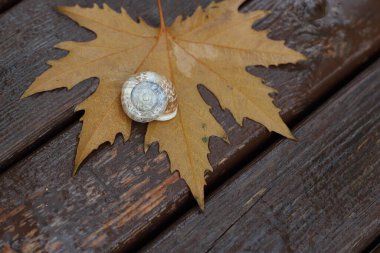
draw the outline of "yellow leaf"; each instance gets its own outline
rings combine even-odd
[[[179,16],[169,28],[165,24],[160,0],[158,0],[161,24],[160,28],[149,27],[142,19],[137,23],[128,16],[124,9],[120,14],[114,11],[105,4],[103,9],[96,5],[92,8],[70,7],[60,7],[59,11],[68,16],[82,26],[94,31],[98,37],[94,40],[86,42],[62,42],[55,47],[69,51],[67,56],[58,60],[50,61],[51,68],[37,78],[25,93],[24,97],[40,92],[63,87],[70,89],[81,81],[93,77],[99,78],[99,86],[94,94],[75,109],[85,111],[75,162],[75,172],[86,157],[103,143],[108,142],[112,144],[117,133],[122,133],[125,139],[129,139],[131,121],[123,112],[120,101],[121,86],[130,75],[143,71],[154,71],[169,78],[173,83],[177,92],[179,106],[177,117],[167,122],[153,122],[149,124],[145,140],[146,145],[159,140],[161,150],[167,151],[170,159],[172,171],[178,170],[202,209],[204,208],[204,172],[212,169],[207,159],[208,147],[208,137],[212,135],[223,137],[225,133],[209,112],[209,107],[203,100],[197,90],[197,84],[203,83],[218,97],[222,107],[230,110],[240,124],[245,116],[262,124],[270,130],[289,138],[293,138],[291,133],[280,117],[278,108],[274,106],[268,94],[274,90],[262,84],[260,79],[249,74],[245,69],[247,65],[260,65],[265,66],[296,62],[306,57],[286,47],[283,41],[274,41],[267,38],[267,31],[254,31],[251,27],[253,23],[267,15],[262,11],[240,13],[237,9],[244,0],[234,0],[210,4],[204,11],[200,6],[191,17],[183,20]]]

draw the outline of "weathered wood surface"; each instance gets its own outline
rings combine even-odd
[[[296,134],[300,141],[296,143],[286,140],[282,141],[243,170],[209,198],[207,208],[203,214],[195,208],[164,233],[143,252],[334,252],[358,252],[366,248],[380,233],[380,95],[378,91],[380,84],[380,59],[346,88],[334,96],[327,104],[311,115],[307,121],[297,128]]]
[[[158,154],[156,145],[151,148],[147,154],[143,153],[143,136],[146,125],[136,124],[131,140],[123,144],[120,135],[113,147],[105,145],[88,159],[77,177],[70,177],[78,135],[81,125],[75,122],[79,115],[73,113],[73,107],[93,92],[96,80],[87,81],[70,91],[54,91],[18,101],[19,97],[36,76],[46,70],[45,60],[62,57],[64,52],[53,50],[52,46],[62,40],[84,40],[94,38],[91,33],[80,28],[68,19],[52,11],[52,4],[74,3],[78,1],[45,1],[29,0],[21,3],[0,18],[0,23],[8,24],[0,27],[1,85],[0,157],[3,167],[18,159],[29,149],[46,140],[50,135],[64,129],[60,134],[0,176],[0,244],[24,251],[40,249],[73,252],[92,249],[99,252],[132,247],[143,240],[145,236],[169,219],[172,214],[192,203],[187,187],[177,174],[170,174],[168,160],[164,153]],[[341,81],[369,57],[379,50],[380,42],[379,16],[374,14],[380,9],[380,3],[376,1],[347,2],[335,1],[251,1],[244,9],[271,9],[274,13],[255,27],[272,29],[271,38],[286,39],[288,45],[306,54],[311,58],[307,62],[293,66],[283,66],[267,70],[251,67],[250,71],[265,77],[268,84],[277,88],[280,92],[275,101],[284,110],[283,116],[286,121],[291,123],[330,90],[342,85]],[[213,107],[213,112],[227,131],[232,143],[228,145],[212,137],[210,159],[216,171],[207,179],[210,184],[236,169],[234,165],[253,151],[268,138],[268,133],[259,125],[247,120],[242,129],[237,125],[229,113],[221,110],[216,101],[210,94],[206,94],[207,100]],[[147,1],[130,1],[126,7],[132,15],[141,14],[151,23],[157,24],[158,19],[154,4]],[[181,13],[190,13],[195,7],[194,1],[184,1],[175,5],[166,5],[169,20]],[[64,128],[69,122],[73,122],[69,127]],[[7,25],[18,29],[7,29]]]
[[[0,18],[0,93],[0,112],[2,119],[0,123],[0,168],[4,169],[63,128],[67,124],[78,119],[80,114],[73,114],[73,108],[93,92],[96,85],[96,80],[87,80],[69,92],[62,90],[39,95],[20,101],[20,96],[35,78],[48,68],[46,61],[59,58],[67,54],[52,47],[63,40],[87,40],[95,38],[94,34],[78,26],[67,18],[52,9],[57,5],[79,3],[88,5],[93,1],[77,0],[44,1],[32,0],[18,5]],[[269,28],[273,30],[271,37],[278,39],[286,39],[289,46],[303,52],[311,58],[303,64],[278,68],[271,71],[251,68],[252,73],[260,74],[266,77],[268,84],[276,87],[282,94],[276,98],[276,103],[284,109],[283,115],[288,122],[340,81],[345,76],[379,48],[380,18],[377,14],[380,3],[375,0],[368,0],[358,3],[349,1],[344,3],[336,0],[324,1],[250,1],[246,6],[245,10],[270,9],[274,14],[255,26],[260,29]],[[239,129],[228,114],[218,113],[218,118],[223,121],[234,147],[224,145],[222,153],[230,157],[240,148],[242,154],[251,152],[258,128],[253,122],[247,121],[243,130]],[[125,1],[125,7],[133,17],[142,16],[151,24],[158,24],[157,10],[153,0],[139,1]],[[198,1],[183,1],[175,4],[165,4],[168,21],[181,14],[188,15],[194,10]],[[124,1],[106,1],[114,7]],[[220,157],[212,154],[211,158],[215,163]]]
[[[62,41],[72,40],[79,41],[94,39],[95,35],[87,30],[81,28],[68,18],[56,12],[53,8],[60,5],[72,5],[78,3],[84,6],[91,6],[94,1],[78,0],[43,1],[39,0],[33,0],[21,3],[5,13],[0,18],[0,113],[1,117],[0,126],[0,171],[19,159],[36,146],[55,134],[70,123],[79,119],[79,114],[74,114],[74,107],[90,95],[96,89],[97,81],[93,79],[85,81],[69,92],[63,89],[35,96],[22,100],[18,100],[23,93],[36,77],[44,72],[49,66],[45,63],[50,59],[62,58],[67,53],[61,50],[53,49],[54,45]],[[136,0],[126,1],[114,0],[105,2],[117,9],[123,2],[125,7],[133,17],[140,16],[144,17],[149,23],[157,25],[159,21],[155,0],[140,1]],[[198,2],[202,3],[206,1],[183,1],[176,4],[169,5],[164,1],[168,15],[168,22],[179,15],[189,13],[196,8]]]

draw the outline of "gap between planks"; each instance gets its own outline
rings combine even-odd
[[[376,222],[361,224],[361,214],[367,212],[374,213],[371,218],[376,217],[377,211],[371,212],[372,205],[378,203],[379,197],[378,192],[370,186],[374,184],[376,187],[376,178],[379,174],[371,176],[370,167],[376,174],[376,165],[380,161],[375,152],[371,157],[371,150],[379,152],[378,146],[379,141],[374,138],[369,142],[370,136],[364,136],[368,132],[380,134],[372,124],[379,124],[378,117],[373,118],[365,114],[368,108],[368,114],[372,110],[371,115],[376,115],[376,108],[380,107],[376,99],[379,96],[374,92],[378,83],[378,78],[380,71],[380,58],[360,74],[348,84],[331,97],[319,108],[298,125],[294,131],[299,134],[304,138],[303,143],[295,144],[285,140],[278,142],[267,150],[248,165],[227,181],[225,185],[215,190],[208,199],[209,203],[209,209],[205,213],[201,213],[195,208],[186,213],[181,218],[161,232],[156,238],[152,238],[151,244],[140,245],[139,251],[148,252],[153,252],[160,249],[166,252],[186,252],[193,244],[195,252],[217,252],[222,248],[226,250],[231,249],[240,250],[245,251],[240,247],[243,243],[245,236],[241,234],[236,236],[240,238],[237,243],[229,243],[237,230],[242,230],[246,229],[243,225],[250,220],[254,220],[255,213],[253,209],[259,202],[261,207],[255,208],[256,211],[264,211],[266,204],[268,209],[274,209],[281,213],[280,210],[288,210],[292,208],[291,200],[284,199],[278,194],[286,188],[280,187],[283,183],[278,186],[276,182],[287,182],[291,179],[285,179],[294,175],[289,172],[300,171],[305,180],[309,180],[309,184],[299,186],[298,188],[307,187],[310,192],[311,196],[318,195],[314,201],[320,201],[324,204],[324,197],[330,205],[326,210],[333,209],[330,213],[340,213],[339,210],[345,210],[345,206],[340,206],[341,203],[350,206],[350,203],[356,203],[355,208],[350,211],[344,211],[349,215],[356,215],[358,222],[365,228],[358,228],[363,232],[355,237],[348,236],[336,230],[345,230],[343,225],[334,223],[339,221],[346,225],[351,223],[345,219],[333,216],[335,220],[328,222],[332,227],[326,227],[326,233],[330,235],[328,231],[333,231],[331,236],[336,240],[340,241],[342,239],[350,241],[346,246],[344,241],[337,248],[343,252],[356,251],[372,252],[374,250],[378,249],[379,238],[373,238],[377,236]],[[307,234],[312,237],[307,239],[302,239],[303,243],[299,245],[295,242],[297,246],[306,248],[297,248],[299,252],[310,251],[307,247],[314,242],[313,235],[320,239],[322,239],[314,234],[312,228],[317,229],[323,222],[315,227],[313,221],[308,221],[309,227],[305,227]],[[294,233],[293,238],[298,238],[296,230],[299,232],[298,236],[302,238],[302,233],[297,230],[297,219],[303,219],[301,214],[297,215],[284,211],[284,218],[289,217],[295,224],[289,223],[290,229],[289,233]],[[340,188],[344,193],[346,188],[352,189],[347,196],[340,196],[338,190],[335,189],[336,185],[329,186],[329,181],[323,182],[322,177],[335,179],[340,178]],[[358,152],[357,156],[361,156],[362,159],[360,165],[365,166],[366,162],[369,167],[367,172],[366,167],[359,167],[351,162],[347,165],[340,161],[339,153],[345,158],[350,157],[351,160],[356,160],[354,151]],[[331,248],[331,242],[324,236],[323,243],[315,243],[313,247],[318,247],[323,246],[333,252],[337,252]],[[253,228],[247,230],[247,234],[251,235],[258,243],[265,239],[255,233]],[[326,141],[330,146],[332,151],[320,146],[314,154],[307,145],[313,146],[323,145]],[[359,178],[358,184],[345,186],[346,181],[351,182],[347,177],[349,176],[353,180]],[[318,157],[324,161],[323,165],[314,165],[311,160]],[[367,196],[371,195],[368,200],[356,195],[360,194],[351,195],[357,191],[363,189],[362,195]],[[226,212],[236,212],[237,214],[230,217],[221,210],[228,203]],[[293,186],[287,188],[288,194],[297,199],[299,197],[293,195]],[[367,176],[363,178],[354,173],[362,169]],[[304,161],[308,161],[311,168],[314,166],[314,172],[308,172],[305,168],[308,163]],[[266,201],[261,201],[264,197],[272,188],[277,190],[272,191],[271,197],[266,196]],[[343,173],[342,177],[334,172],[334,167],[340,168],[340,173]],[[339,116],[340,121],[334,124],[334,112]],[[273,174],[272,179],[264,178],[265,173]],[[312,177],[313,173],[317,173],[320,180],[315,181],[316,179]],[[350,124],[357,118],[352,116],[361,117],[356,124]],[[348,150],[340,148],[339,141],[341,141]],[[300,176],[294,178],[294,184],[300,180]],[[366,177],[374,180],[362,182]],[[303,204],[298,201],[299,208],[303,209]],[[352,115],[348,112],[345,108],[352,109]],[[325,167],[325,170],[319,171],[319,166]],[[305,211],[305,215],[313,216],[313,214]],[[324,217],[322,212],[322,218],[329,220],[332,217]],[[370,185],[366,188],[359,184],[368,184]],[[301,222],[298,227],[301,231],[303,226]],[[354,221],[352,221],[352,229],[356,226]],[[304,204],[306,209],[309,204],[307,201]],[[330,189],[333,196],[327,195]],[[359,132],[351,131],[357,127]],[[363,157],[359,153],[362,152],[367,156]],[[365,209],[359,209],[366,203]],[[281,174],[276,175],[277,168]],[[364,203],[358,204],[354,201],[360,201]],[[205,234],[207,229],[210,233],[206,236]],[[285,235],[285,237],[287,242],[289,234]],[[242,210],[237,211],[240,204]],[[282,230],[278,228],[281,234],[284,236]],[[355,235],[357,231],[353,231],[351,235]],[[338,233],[339,236],[334,237],[334,233]],[[335,143],[338,136],[341,139]],[[243,197],[247,191],[248,193],[247,197]],[[334,196],[340,200],[334,201]],[[261,221],[261,216],[255,220]],[[200,244],[194,245],[195,240]],[[310,133],[307,132],[309,128],[312,129]],[[314,138],[318,142],[314,145]],[[329,151],[333,152],[330,158]],[[201,241],[203,236],[206,242]],[[254,187],[254,189],[249,191],[250,187]],[[301,158],[295,157],[299,154]],[[250,197],[255,191],[257,193]],[[223,245],[230,247],[226,249]],[[277,199],[272,196],[279,196]],[[258,251],[262,248],[255,248]],[[371,202],[371,198],[376,200]],[[221,212],[220,217],[217,212]],[[184,244],[181,246],[182,239]],[[304,148],[306,152],[302,153]],[[281,245],[285,247],[290,245]],[[363,149],[364,145],[368,146]],[[247,207],[242,204],[246,203]],[[286,168],[290,168],[288,172]],[[285,204],[281,203],[285,200]],[[256,228],[260,231],[260,227]],[[291,228],[295,228],[294,232]]]
[[[71,121],[67,123],[70,124],[72,123],[76,121],[74,120]],[[221,182],[224,180],[219,180]],[[62,128],[63,130],[63,125]],[[216,183],[215,185],[217,185]],[[343,85],[343,84],[342,83],[342,85]],[[301,118],[302,118],[302,117],[301,116]],[[58,132],[59,132],[59,131],[58,130]],[[47,141],[47,140],[46,139],[46,141]],[[245,162],[244,161],[244,163],[245,163]],[[70,122],[71,122],[71,123],[70,123]]]
[[[368,59],[365,63],[361,65],[341,82],[342,84],[332,89],[331,91],[324,95],[303,112],[300,116],[291,121],[288,125],[293,132],[303,124],[303,122],[309,119],[322,108],[324,108],[328,102],[345,89],[358,76],[367,70],[366,69],[378,61],[380,61],[380,55],[379,52]],[[226,181],[240,173],[246,167],[253,162],[269,153],[283,138],[277,135],[269,137],[270,139],[261,145],[258,152],[245,157],[240,163],[232,165],[236,168],[230,171],[230,173],[221,179],[216,181],[212,185],[208,185],[205,192],[205,201],[222,187]],[[140,243],[133,246],[130,250],[135,251],[143,250],[146,245],[146,241],[153,241],[155,240],[183,217],[187,213],[192,209],[197,208],[195,203],[192,205],[188,205],[171,217],[172,219],[161,225],[146,238],[142,239]],[[369,250],[376,246],[378,242],[374,241],[375,245],[368,245]]]
[[[5,12],[23,0],[0,0],[0,15],[4,12]]]

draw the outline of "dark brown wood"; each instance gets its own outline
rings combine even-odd
[[[10,8],[22,0],[0,0],[0,13],[4,12],[5,11]]]
[[[0,122],[0,171],[8,167],[42,142],[55,134],[69,123],[79,119],[79,114],[74,114],[74,107],[96,90],[97,80],[93,79],[86,80],[69,92],[63,89],[43,94],[36,95],[30,98],[19,100],[23,93],[36,77],[48,69],[46,62],[50,59],[62,58],[67,53],[61,50],[53,49],[54,45],[62,41],[72,40],[79,41],[94,39],[96,35],[80,27],[71,20],[55,11],[54,7],[61,5],[71,5],[79,3],[83,6],[91,6],[94,1],[78,0],[43,1],[39,0],[33,0],[19,4],[0,17]],[[111,0],[106,2],[115,9],[119,10],[121,3],[135,19],[137,14],[142,17],[150,24],[157,25],[159,21],[155,0],[147,0],[143,1],[133,0],[129,1]],[[175,4],[168,4],[164,1],[167,12],[167,19],[169,23],[179,15],[188,15],[197,7],[197,3],[203,4],[211,1],[188,1],[182,0]]]
[[[15,161],[31,148],[44,141],[52,134],[64,129],[61,133],[0,176],[0,243],[15,249],[44,249],[48,251],[65,251],[73,252],[90,249],[99,252],[121,249],[128,249],[143,240],[145,236],[169,219],[171,215],[190,203],[194,203],[184,182],[175,174],[170,174],[168,160],[164,153],[159,154],[155,145],[144,155],[142,144],[146,125],[136,124],[131,140],[124,144],[119,136],[114,146],[104,145],[87,160],[76,178],[71,177],[77,139],[81,126],[76,120],[79,116],[72,112],[74,106],[91,94],[96,87],[95,80],[86,81],[71,91],[56,91],[34,96],[19,102],[19,97],[36,76],[46,70],[45,60],[62,57],[64,52],[53,50],[52,45],[63,40],[84,40],[94,38],[93,34],[80,28],[68,19],[52,11],[52,1],[30,0],[19,4],[0,18],[0,24],[6,24],[13,29],[0,28],[0,52],[8,65],[1,65],[0,148],[1,164],[5,167]],[[271,38],[286,39],[288,45],[308,55],[311,60],[295,66],[281,66],[267,70],[250,67],[249,71],[264,77],[267,83],[280,91],[274,102],[283,109],[283,117],[289,124],[323,96],[342,84],[343,80],[380,48],[380,17],[375,14],[380,7],[380,2],[373,0],[362,1],[358,3],[342,2],[337,0],[323,1],[286,2],[273,1],[251,1],[242,10],[271,9],[273,14],[257,25],[257,29],[272,28]],[[209,185],[236,169],[234,165],[250,154],[269,137],[267,131],[251,120],[246,120],[242,128],[237,125],[229,113],[221,110],[215,98],[203,90],[206,99],[213,107],[213,112],[226,130],[231,141],[230,146],[216,138],[211,138],[210,144],[211,150],[210,159],[215,170],[208,179]],[[127,8],[131,15],[141,14],[152,24],[157,24],[158,20],[154,3],[136,0],[128,2]],[[184,1],[175,5],[165,5],[169,21],[180,13],[189,14],[195,7],[195,1]],[[74,2],[62,0],[53,4]],[[64,128],[69,122],[73,122],[69,127]]]
[[[380,251],[380,243],[378,244],[373,248],[370,250],[370,253],[379,253]]]
[[[345,88],[331,99],[329,103],[310,116],[308,120],[298,127],[296,133],[300,140],[296,143],[286,140],[282,141],[243,170],[209,198],[207,207],[204,213],[200,213],[198,209],[194,209],[159,237],[154,243],[143,250],[145,252],[335,252],[360,252],[380,234],[380,227],[378,222],[380,211],[380,96],[378,90],[380,83],[380,60]]]
[[[5,168],[22,157],[33,148],[54,134],[69,122],[77,120],[80,115],[74,115],[73,108],[87,97],[95,90],[96,80],[87,80],[69,92],[62,90],[39,95],[20,101],[19,99],[23,92],[37,76],[47,69],[46,61],[62,57],[66,53],[53,48],[58,42],[66,40],[89,40],[95,37],[92,33],[81,28],[52,9],[56,5],[80,3],[88,6],[90,1],[80,0],[42,1],[34,0],[18,5],[0,18],[0,53],[2,60],[0,67],[0,113],[1,117],[0,128],[0,168]],[[380,29],[377,25],[380,18],[374,13],[380,8],[377,0],[367,0],[355,6],[351,3],[342,4],[338,1],[305,1],[304,4],[279,2],[273,1],[250,1],[243,10],[271,9],[273,14],[255,27],[260,29],[269,28],[273,30],[271,37],[277,39],[286,39],[289,46],[305,53],[310,57],[310,61],[295,67],[289,66],[267,71],[257,68],[250,68],[251,72],[264,76],[268,84],[276,87],[281,93],[276,99],[276,104],[283,107],[285,120],[289,121],[322,95],[329,90],[371,55],[378,50]],[[224,124],[234,144],[243,149],[242,156],[250,152],[257,137],[258,127],[250,121],[246,122],[244,131],[239,128],[228,114],[219,113],[218,117]],[[126,1],[125,6],[133,17],[142,16],[151,24],[158,24],[157,10],[154,1],[138,1]],[[189,15],[194,10],[197,1],[183,1],[176,4],[165,4],[169,24],[178,15]],[[217,145],[224,147],[222,152],[231,152],[236,153],[236,149],[219,142]],[[123,1],[106,1],[116,8]],[[210,158],[216,163],[219,157],[212,154]],[[288,99],[293,94],[292,103],[287,104],[284,100]],[[306,90],[311,97],[304,96]]]

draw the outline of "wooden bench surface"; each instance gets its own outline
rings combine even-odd
[[[65,52],[52,48],[58,42],[68,40],[84,41],[95,38],[94,34],[80,27],[66,17],[54,11],[53,6],[79,3],[88,7],[92,1],[78,0],[27,0],[19,3],[0,15],[0,159],[0,196],[0,248],[29,252],[38,250],[56,252],[132,250],[140,247],[175,219],[195,204],[186,185],[179,177],[177,173],[171,174],[166,153],[158,153],[158,144],[153,145],[145,155],[143,151],[143,139],[147,125],[135,123],[131,140],[124,142],[119,135],[114,145],[103,145],[89,157],[76,177],[71,177],[77,140],[82,125],[78,121],[82,113],[74,113],[73,108],[91,94],[96,89],[97,79],[85,80],[71,91],[59,90],[38,95],[19,101],[22,93],[36,77],[48,68],[45,61],[65,56]],[[267,84],[280,91],[275,97],[275,104],[283,109],[282,116],[290,126],[294,126],[356,74],[369,59],[374,58],[380,49],[380,2],[375,0],[355,1],[325,0],[306,1],[256,0],[244,3],[241,11],[251,11],[259,9],[271,10],[273,14],[254,25],[255,29],[271,29],[270,37],[274,39],[285,39],[287,45],[307,55],[309,59],[304,63],[268,68],[248,67],[249,72],[263,77]],[[203,87],[201,92],[212,107],[212,111],[229,136],[231,143],[227,144],[215,137],[210,138],[210,160],[215,171],[207,177],[209,191],[221,186],[225,181],[278,137],[270,134],[258,124],[247,119],[240,128],[229,112],[220,109],[217,99]],[[105,1],[117,10],[122,3],[132,17],[143,16],[152,25],[158,25],[158,14],[154,1],[143,0],[119,1]],[[180,0],[173,4],[163,1],[168,24],[178,15],[191,15],[198,4],[205,5],[211,1],[192,1]],[[268,182],[275,184],[272,177],[263,175]],[[305,134],[296,132],[296,136],[302,141]],[[218,205],[228,205],[228,199]],[[319,182],[309,182],[311,187]],[[322,183],[330,182],[322,177]],[[206,213],[209,204],[206,200]],[[290,174],[287,179],[292,183]]]
[[[203,214],[194,208],[178,222],[164,233],[151,245],[145,248],[143,252],[287,252],[360,252],[380,234],[379,218],[380,212],[380,112],[380,93],[378,89],[380,85],[380,59],[341,91],[330,99],[327,104],[311,115],[295,131],[300,141],[296,143],[286,140],[280,142],[241,171],[208,198],[208,207]]]

